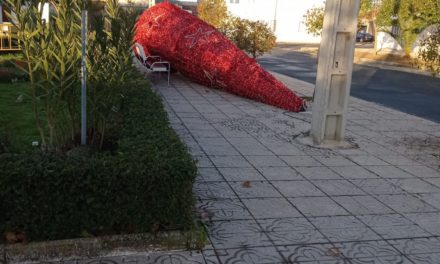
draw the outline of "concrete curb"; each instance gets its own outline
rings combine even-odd
[[[392,62],[372,60],[373,59],[355,57],[354,59],[354,63],[359,65],[363,65],[371,67],[374,67],[387,70],[392,70],[404,72],[421,75],[428,76],[436,78],[440,78],[440,76],[433,76],[433,74],[427,71],[422,70],[418,69],[410,68],[408,66],[397,63]],[[312,54],[316,54],[318,52],[318,48],[314,47],[304,47],[299,49],[300,53],[301,52]]]
[[[164,251],[175,250],[200,249],[205,245],[206,239],[206,235],[202,229],[192,231],[184,232],[177,231],[154,234],[149,233],[124,235],[106,236],[94,238],[89,238],[73,239],[43,242],[35,242],[27,244],[0,245],[0,263],[21,263],[62,261],[86,258],[108,256],[120,251],[127,252]]]
[[[433,74],[429,72],[423,70],[411,68],[409,68],[406,66],[397,63],[382,61],[377,61],[369,59],[363,58],[355,58],[354,64],[363,65],[388,70],[392,70],[404,72],[421,75],[428,76],[436,78],[440,78],[440,76],[433,76]]]

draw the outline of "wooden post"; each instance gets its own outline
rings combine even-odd
[[[314,145],[325,147],[336,147],[347,146],[348,144],[344,142],[348,100],[350,93],[354,54],[355,40],[357,28],[357,19],[360,6],[360,0],[326,0],[324,24],[319,55],[319,60],[314,100],[312,114],[312,120],[311,137]]]

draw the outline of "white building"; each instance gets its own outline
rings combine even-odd
[[[314,43],[320,43],[320,37],[315,37],[307,32],[304,21],[305,21],[304,16],[309,8],[325,5],[323,0],[225,0],[229,10],[234,15],[243,18],[256,21],[256,20],[266,22],[275,33],[277,37],[278,42]]]

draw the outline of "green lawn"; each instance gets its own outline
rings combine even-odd
[[[0,83],[0,140],[8,142],[10,147],[13,146],[13,151],[26,151],[32,149],[32,141],[38,141],[39,139],[38,133],[36,129],[34,116],[32,110],[32,101],[29,95],[29,83]],[[17,99],[22,94],[23,101],[18,103]]]

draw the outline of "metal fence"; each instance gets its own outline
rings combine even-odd
[[[16,37],[13,37],[17,34],[17,30],[16,28],[13,24],[9,23],[1,23],[0,26],[0,51],[13,51],[20,50],[20,44]]]

